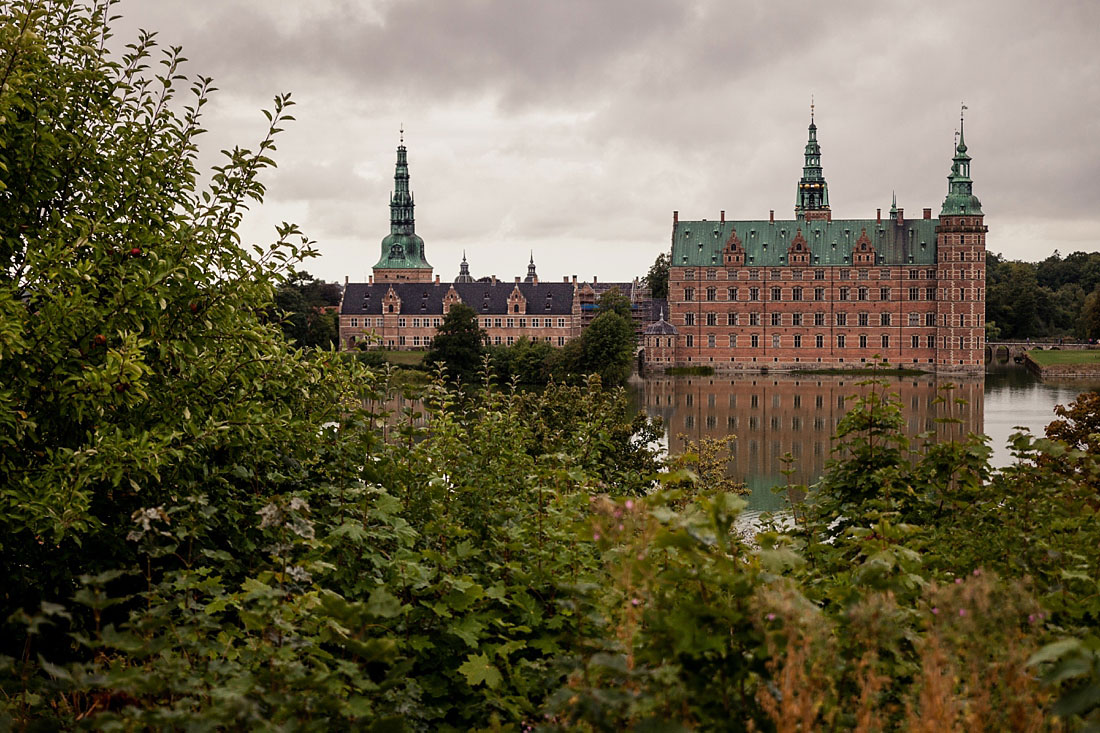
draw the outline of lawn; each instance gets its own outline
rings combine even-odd
[[[380,350],[387,362],[395,365],[410,366],[419,366],[423,361],[427,353],[426,351],[410,351],[388,350]]]
[[[1100,349],[1093,350],[1031,350],[1027,352],[1028,356],[1037,364],[1041,366],[1048,366],[1072,364],[1100,364]]]

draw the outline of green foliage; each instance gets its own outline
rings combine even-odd
[[[1022,339],[1026,337],[1059,337],[1074,335],[1081,339],[1100,336],[1100,321],[1097,316],[1097,300],[1092,295],[1100,283],[1100,253],[1076,252],[1064,257],[1056,252],[1045,260],[1035,263],[1007,260],[993,253],[987,255],[986,279],[987,285],[986,309],[987,323],[995,322],[999,330],[998,339]]]
[[[467,305],[459,303],[451,306],[433,340],[431,349],[425,359],[425,363],[445,366],[450,376],[454,379],[467,383],[473,380],[482,364],[489,338],[479,327],[476,312]]]
[[[308,272],[300,271],[294,273],[276,289],[274,303],[284,335],[303,347],[332,348],[339,345],[339,329],[336,308],[340,304],[341,292],[338,284],[315,280]]]
[[[644,279],[650,291],[652,299],[663,299],[668,297],[668,282],[669,276],[670,254],[662,252],[656,259]]]

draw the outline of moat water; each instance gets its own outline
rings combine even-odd
[[[671,377],[653,376],[633,382],[632,389],[640,409],[664,422],[666,447],[672,452],[682,451],[687,442],[736,435],[730,447],[729,475],[747,484],[750,510],[767,511],[781,509],[786,499],[772,489],[789,483],[810,485],[820,478],[833,447],[832,437],[853,396],[884,387],[868,384],[866,375],[761,375]],[[1040,437],[1046,425],[1055,418],[1054,406],[1071,402],[1080,392],[1100,389],[1100,382],[1075,381],[1056,383],[1041,381],[1020,366],[992,366],[983,378],[941,378],[931,375],[882,378],[888,391],[900,397],[907,433],[915,449],[928,440],[954,439],[973,433],[989,436],[994,466],[1008,466],[1014,459],[1008,445],[1009,436],[1023,428]],[[782,473],[789,466],[781,459],[789,454],[793,459],[790,479]],[[929,432],[932,438],[917,438]]]

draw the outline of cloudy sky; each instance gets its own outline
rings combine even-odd
[[[209,107],[203,151],[255,143],[266,128],[261,111],[277,92],[292,91],[297,119],[281,137],[267,202],[245,222],[245,239],[270,242],[273,223],[294,220],[317,242],[322,255],[306,268],[326,280],[365,280],[388,230],[388,204],[399,125],[404,125],[420,234],[436,273],[452,279],[465,249],[474,275],[522,275],[533,250],[541,278],[626,279],[642,274],[669,242],[673,209],[686,219],[750,219],[792,215],[812,94],[834,218],[866,218],[889,205],[892,190],[909,217],[942,203],[961,102],[967,104],[966,132],[976,193],[984,203],[990,250],[1023,260],[1100,247],[1100,3],[1095,0],[846,0],[826,3],[789,0],[313,0],[295,3],[266,0],[123,0],[115,39],[130,39],[139,27],[158,31],[161,43],[183,45],[190,74],[213,76],[218,90]]]

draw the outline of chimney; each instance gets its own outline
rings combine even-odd
[[[535,276],[533,276],[533,284],[536,285],[540,282],[539,281],[537,275]]]
[[[678,211],[674,209],[673,214],[673,225],[675,226],[678,222]]]
[[[514,282],[517,286],[520,282],[520,278],[519,276],[515,276],[514,281]]]
[[[572,277],[572,284],[575,286],[577,283],[577,275],[574,274]]]
[[[494,285],[496,284],[497,280],[496,276],[492,274],[491,279],[491,284]]]
[[[881,208],[876,209],[876,222],[877,224],[881,224]]]
[[[774,223],[774,210],[770,210],[769,213],[769,221],[770,223]]]
[[[345,287],[347,287],[349,280],[349,278],[346,274],[345,279]]]
[[[725,222],[725,210],[720,211],[720,222],[723,223]]]
[[[440,276],[441,275],[437,274],[435,276],[435,284],[440,284]]]
[[[594,285],[597,284],[598,281],[596,276],[594,274],[593,279],[593,283]]]
[[[932,218],[931,217],[932,209],[930,208],[924,208],[923,211],[923,218],[927,220]]]
[[[563,276],[563,283],[566,283],[566,285],[569,281],[569,277],[567,276]]]
[[[368,282],[369,284],[373,284],[373,275],[369,275],[368,278]]]
[[[904,223],[904,208],[897,208],[897,223],[900,225]]]

